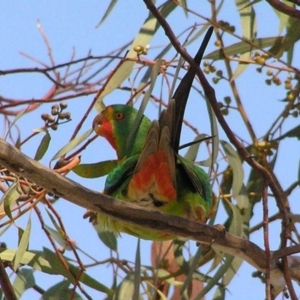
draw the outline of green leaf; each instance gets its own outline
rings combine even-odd
[[[45,229],[52,238],[63,247],[66,247],[67,250],[66,244],[66,241],[65,240],[60,232],[61,231],[57,231],[53,229],[45,224],[44,227]]]
[[[3,228],[0,232],[0,236],[2,236],[12,225],[12,223],[9,224],[5,226],[1,228]]]
[[[70,271],[73,273],[71,274],[76,274],[76,277],[78,277],[80,273],[82,275],[79,277],[79,281],[88,286],[98,291],[102,292],[106,294],[110,297],[115,293],[110,289],[104,285],[100,282],[96,280],[92,277],[90,276],[86,273],[82,273],[82,271],[78,268],[72,265],[69,265]]]
[[[252,43],[246,42],[244,41],[233,44],[223,49],[226,55],[229,56],[233,56],[251,51],[254,48],[263,49],[269,47],[271,47],[280,46],[283,40],[282,36],[278,37],[260,38],[254,39]],[[215,50],[204,57],[204,59],[211,59],[215,60],[224,59],[223,51],[219,50]]]
[[[113,9],[115,5],[118,1],[116,0],[111,0],[111,1],[108,7],[99,23],[97,24],[96,28],[100,27],[109,15]]]
[[[93,129],[90,129],[81,135],[75,138],[62,148],[57,152],[51,160],[52,161],[60,157],[69,152],[79,145],[82,142],[87,139],[87,138],[93,131]]]
[[[102,161],[97,163],[85,164],[81,164],[76,166],[71,170],[75,173],[80,176],[84,178],[96,178],[104,176],[111,172],[117,165],[118,164],[117,160],[109,160],[105,161]]]
[[[13,265],[14,271],[17,271],[18,268],[23,256],[27,249],[29,244],[29,240],[31,229],[31,218],[29,217],[26,228],[23,233],[20,240],[18,248],[15,254]]]
[[[30,266],[36,270],[51,274],[57,274],[53,272],[50,265],[47,260],[46,260],[42,257],[42,253],[40,252],[35,253],[26,251],[20,261],[21,264]],[[13,249],[6,249],[2,251],[1,250],[0,255],[1,259],[4,261],[12,262],[16,254],[17,250]]]
[[[223,278],[222,282],[224,286],[228,286],[229,284],[232,280],[237,274],[238,270],[242,264],[243,262],[244,261],[240,258],[236,256],[232,261],[231,264],[230,269],[229,267]]]
[[[70,284],[71,283],[67,280],[61,280],[63,281],[59,282],[50,288],[44,293],[43,292],[42,300],[57,300],[55,299],[63,300],[67,300],[71,299],[78,300],[82,300],[82,298],[78,293],[74,293],[74,289],[73,288],[69,288]]]
[[[115,299],[130,300],[131,300],[134,292],[134,283],[133,274],[128,274],[122,281],[119,285],[116,290]]]
[[[30,266],[36,270],[41,271],[45,273],[52,274],[58,274],[62,275],[67,278],[71,283],[75,284],[75,277],[80,274],[81,274],[79,281],[94,289],[105,293],[109,296],[113,296],[113,291],[91,277],[85,273],[84,273],[78,268],[68,263],[67,262],[70,272],[64,268],[62,264],[54,253],[45,247],[43,252],[39,251],[32,252],[26,251],[20,261],[21,264]],[[13,249],[6,249],[0,252],[0,258],[4,261],[12,262],[15,256],[17,251]]]
[[[276,13],[280,22],[279,23],[279,27],[278,34],[281,34],[284,29],[288,24],[290,17],[286,14],[272,7],[275,14]],[[287,1],[283,0],[282,2],[286,5],[292,7],[294,6],[292,2]]]
[[[135,261],[134,280],[134,291],[132,299],[137,300],[139,299],[140,292],[139,291],[141,276],[141,265],[140,246],[140,240],[138,237],[138,239],[135,257]]]
[[[241,214],[238,208],[230,202],[228,201],[223,201],[224,205],[228,207],[230,210],[230,225],[228,231],[230,233],[237,236],[242,236],[243,230],[243,222]]]
[[[160,24],[157,20],[152,14],[153,13],[149,13],[149,14],[138,34],[133,42],[131,46],[131,49],[128,55],[128,57],[136,57],[137,55],[133,48],[140,45],[145,47],[149,44],[157,30],[160,28]],[[164,4],[159,7],[159,11],[164,18],[166,18],[175,8],[176,10],[177,5],[167,0]]]
[[[192,285],[193,275],[195,271],[199,266],[199,262],[202,255],[202,249],[203,248],[199,247],[195,255],[190,261],[190,266],[188,270],[187,276],[181,289],[180,293],[182,296],[184,292],[187,291],[190,285],[191,283]]]
[[[162,64],[162,60],[160,59],[158,60],[157,60],[152,68],[151,73],[151,80],[150,85],[147,91],[146,91],[140,107],[134,123],[127,139],[126,148],[127,146],[128,152],[129,153],[130,153],[133,145],[134,145],[133,141],[134,141],[140,125],[141,120],[144,114],[145,109],[155,86],[156,80],[159,73],[161,64]]]
[[[51,270],[54,274],[60,274],[67,278],[71,283],[75,283],[75,277],[74,279],[75,274],[70,272],[70,268],[69,270],[66,269],[56,254],[49,249],[45,247],[43,247],[43,256],[48,262],[50,264]]]
[[[295,19],[290,17],[287,28],[287,33],[280,45],[280,47],[277,47],[275,51],[272,51],[276,58],[280,58],[283,54],[284,52],[288,51],[288,64],[291,64],[293,51],[295,44],[300,38],[300,32],[299,28],[300,24],[300,20]]]
[[[63,235],[61,231],[61,228],[56,221],[52,215],[47,209],[46,211],[52,223],[61,237],[62,240],[63,238],[64,242],[62,243],[63,247],[65,244],[65,240],[62,235]],[[47,227],[50,231],[54,231],[54,230],[50,228],[50,227],[46,225]]]
[[[97,232],[98,236],[103,243],[110,249],[113,251],[117,251],[117,239],[114,233],[109,231],[105,231],[97,230],[97,226],[96,224],[95,228]]]
[[[112,295],[112,291],[108,288],[85,273],[81,273],[83,272],[77,267],[73,265],[66,262],[68,265],[68,269],[67,271],[58,258],[55,253],[54,253],[50,250],[46,248],[44,248],[43,254],[50,264],[53,272],[57,273],[55,274],[60,274],[64,276],[73,284],[75,284],[77,276],[80,274],[79,281],[87,285],[88,286],[105,293],[109,295]]]
[[[22,194],[22,193],[19,186],[19,182],[17,181],[13,183],[5,193],[3,196],[0,206],[0,215],[4,211],[7,216],[12,220],[11,208],[15,205],[16,201]]]
[[[188,17],[189,10],[188,9],[187,4],[187,0],[181,0],[177,2],[180,6],[178,7],[181,7],[186,17]]]
[[[152,66],[148,66],[146,70],[136,90],[139,90],[146,84],[150,77],[152,69]],[[154,58],[154,61],[156,61],[159,59],[163,58],[172,47],[173,47],[172,44],[168,44],[165,48],[163,48],[159,54]],[[140,93],[136,94],[135,99],[138,100],[138,99],[143,92],[142,90]]]
[[[127,79],[130,75],[135,63],[134,61],[123,61],[110,78],[104,89],[97,97],[95,108],[99,111],[103,109],[103,98],[121,85],[125,79]],[[149,15],[140,29],[139,32],[130,46],[130,50],[127,55],[127,58],[137,58],[137,53],[133,50],[137,46],[142,46],[146,47],[150,42],[160,25],[156,18],[149,12]],[[177,6],[170,2],[167,2],[159,8],[161,14],[166,18]]]
[[[163,295],[165,294],[161,291],[157,289],[155,291],[159,297],[160,300],[167,300],[169,299],[165,296],[167,295]]]
[[[19,300],[26,290],[32,288],[35,284],[35,279],[33,275],[34,270],[26,268],[22,268],[16,273],[16,277],[13,283],[13,287],[16,295]]]
[[[218,286],[218,287],[215,292],[213,296],[212,300],[223,300],[227,299],[225,297],[225,291],[226,291],[224,287],[222,286]]]
[[[167,271],[163,269],[155,269],[155,274],[157,277],[157,278],[165,280],[165,281],[171,285],[176,286],[182,286],[183,284],[183,282],[181,281],[176,281],[174,276],[170,273]]]
[[[47,130],[36,152],[34,159],[38,161],[43,158],[44,155],[48,149],[50,143],[51,137],[48,131]]]
[[[231,266],[231,265],[233,258],[232,256],[225,254],[224,257],[225,263],[221,265],[221,266],[218,270],[214,276],[197,296],[194,300],[199,300],[203,298],[203,296],[207,294],[212,288],[216,286],[219,281]]]
[[[189,265],[187,261],[186,261],[184,257],[183,252],[185,241],[179,239],[175,239],[173,242],[173,247],[174,255],[176,262],[181,269],[183,270],[187,270],[189,269]]]
[[[276,139],[277,141],[280,140],[285,139],[283,138],[289,137],[291,138],[296,137],[299,141],[300,137],[300,125],[299,125],[294,128],[290,130]]]
[[[52,238],[63,247],[67,250],[71,250],[71,249],[70,245],[66,242],[66,238],[65,234],[62,230],[60,226],[54,218],[52,214],[46,209],[46,211],[50,219],[56,230],[53,229],[47,225],[46,224],[44,225],[45,229]]]
[[[184,158],[188,160],[189,161],[193,162],[195,161],[199,150],[200,144],[200,142],[198,142],[196,143],[191,145],[188,149],[188,150],[184,156]],[[194,141],[202,141],[200,140],[206,137],[206,135],[204,134],[198,134],[194,139]]]
[[[179,73],[184,62],[184,58],[181,56],[180,56],[174,75],[171,88],[169,94],[169,102],[172,98],[175,90],[177,80],[178,80]]]
[[[16,116],[12,122],[11,122],[8,130],[7,131],[7,135],[6,133],[5,140],[6,140],[8,136],[9,136],[11,132],[11,128],[13,128],[13,127],[18,120],[27,112],[27,109],[23,109],[25,110],[20,111]]]
[[[217,159],[219,146],[219,141],[218,126],[216,121],[216,117],[214,112],[210,104],[208,99],[205,98],[206,104],[210,122],[211,133],[213,137],[212,140],[212,153],[211,157],[206,160],[207,161],[202,162],[202,165],[208,165],[210,166],[210,170],[212,170],[215,163]]]
[[[244,173],[241,160],[238,154],[237,153],[230,144],[224,141],[221,141],[221,144],[226,154],[227,160],[233,171],[232,193],[233,198],[239,194],[243,184],[244,177]]]
[[[246,186],[247,194],[252,194],[251,197],[251,202],[252,206],[260,201],[262,196],[263,189],[265,185],[265,180],[261,173],[255,169],[251,169],[249,176],[249,178]]]
[[[248,1],[242,0],[234,0],[240,15],[240,19],[242,27],[242,31],[243,37],[251,41],[256,37],[257,27],[254,9],[253,8],[252,6],[245,6],[245,4],[249,2]],[[249,64],[241,63],[239,63],[233,75],[230,79],[232,81],[234,80],[241,74],[245,71]],[[247,60],[251,57],[251,53],[252,49],[251,50],[245,53],[241,54],[240,59],[243,60]]]
[[[236,202],[237,200],[237,205],[239,209],[246,209],[250,207],[250,202],[246,188],[244,184],[243,184],[240,191],[238,195],[235,196]]]
[[[103,98],[109,94],[114,90],[119,87],[123,82],[126,79],[130,76],[132,70],[135,63],[134,61],[126,60],[120,62],[119,66],[115,69],[113,74],[112,75],[108,80],[104,88],[97,96],[95,107],[98,111],[102,111],[103,109]]]

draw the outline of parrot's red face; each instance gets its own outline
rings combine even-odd
[[[101,113],[97,115],[93,121],[93,128],[97,135],[104,137],[116,151],[119,160],[123,160],[126,156],[140,153],[144,143],[145,137],[148,131],[150,124],[150,120],[144,116],[141,118],[140,125],[137,131],[136,137],[130,145],[128,145],[128,137],[134,125],[138,112],[134,107],[127,105],[117,104],[115,105],[111,105],[106,107]]]
[[[116,151],[117,149],[116,138],[114,128],[114,123],[116,122],[120,122],[123,118],[124,120],[124,114],[123,112],[119,112],[114,109],[113,106],[108,106],[99,114],[94,118],[93,123],[93,128],[96,133],[97,134],[107,139],[107,140]]]

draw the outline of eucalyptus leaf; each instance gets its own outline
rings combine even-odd
[[[117,288],[116,290],[115,299],[130,300],[132,300],[132,298],[134,291],[134,279],[132,274],[128,274],[121,282]]]
[[[232,264],[233,257],[229,255],[224,255],[225,264],[224,262],[224,264],[220,266],[218,270],[214,276],[211,281],[208,282],[208,283],[198,295],[193,299],[195,300],[199,300],[203,298],[214,286],[218,284],[219,280],[223,277],[227,270],[231,267],[231,262]]]
[[[15,293],[19,300],[23,294],[25,291],[31,288],[36,284],[34,276],[33,277],[34,270],[26,268],[22,268],[17,272],[16,277],[13,283],[14,293],[15,291]]]
[[[216,50],[208,54],[203,58],[206,59],[211,59],[215,60],[224,59],[224,54],[222,53],[225,53],[225,55],[230,56],[240,55],[247,52],[251,51],[253,49],[264,49],[268,47],[275,47],[280,46],[283,40],[283,39],[282,35],[278,37],[258,38],[254,39],[251,43],[244,41],[232,44],[232,45],[226,47],[225,46],[223,50]]]
[[[29,217],[26,228],[25,229],[21,237],[18,247],[17,251],[16,251],[13,263],[13,267],[15,271],[18,269],[21,262],[22,258],[28,247],[29,243],[29,239],[31,231],[31,217]]]
[[[48,149],[51,139],[51,137],[48,131],[47,130],[39,145],[35,155],[34,159],[38,161],[43,158],[43,157]]]
[[[108,160],[106,161],[102,161],[97,163],[83,164],[78,165],[73,168],[72,171],[78,175],[84,178],[96,178],[104,176],[111,172],[117,165],[118,164],[117,160]]]
[[[62,148],[55,154],[51,160],[52,161],[64,155],[69,152],[75,148],[81,143],[88,138],[88,137],[93,131],[92,127],[91,129],[90,129],[81,135],[75,138]]]
[[[221,141],[221,144],[226,154],[227,159],[233,171],[232,193],[233,198],[239,194],[243,184],[244,177],[244,173],[241,160],[238,154],[230,144],[224,141]]]
[[[132,147],[134,145],[134,141],[140,125],[141,120],[144,114],[145,109],[147,105],[153,90],[155,86],[156,80],[159,73],[161,64],[162,64],[162,60],[158,59],[160,60],[157,60],[152,68],[151,73],[151,80],[150,85],[144,96],[140,107],[134,123],[127,139],[127,143],[126,145],[128,153],[131,153]]]
[[[240,16],[240,21],[242,25],[242,31],[243,37],[251,41],[256,37],[257,29],[257,27],[255,13],[253,6],[245,6],[245,0],[235,0],[235,3]],[[240,61],[236,69],[233,74],[232,78],[229,79],[232,81],[236,79],[236,78],[244,72],[249,65],[241,62]],[[241,61],[245,60],[249,60],[251,58],[251,54],[252,48],[251,50],[245,53],[241,54],[240,59]]]
[[[12,183],[10,187],[7,189],[2,198],[0,205],[0,214],[4,213],[3,212],[11,219],[12,219],[11,209],[16,203],[16,201],[22,194],[21,190],[19,186],[19,182],[17,181],[13,183]]]
[[[141,272],[141,259],[140,244],[140,240],[138,237],[136,250],[135,257],[135,261],[134,280],[134,291],[133,298],[134,300],[138,300],[139,298],[140,290]]]
[[[100,21],[97,25],[96,28],[100,27],[104,22],[113,10],[113,9],[117,3],[119,1],[115,0],[111,0],[109,5]]]
[[[117,251],[117,239],[114,233],[109,231],[105,231],[97,230],[97,226],[96,224],[95,228],[97,232],[98,236],[103,243],[110,249],[113,251]]]

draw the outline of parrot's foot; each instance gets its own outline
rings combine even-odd
[[[217,224],[212,226],[217,229],[220,233],[220,237],[224,237],[226,233],[226,228],[221,224]]]
[[[85,212],[83,216],[84,219],[87,219],[88,218],[90,223],[94,224],[92,225],[97,225],[97,213],[93,211],[89,210]]]

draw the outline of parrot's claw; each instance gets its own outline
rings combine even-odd
[[[226,228],[221,224],[217,224],[212,226],[217,229],[220,233],[220,237],[224,237],[226,233]]]
[[[84,219],[87,219],[88,218],[90,223],[94,224],[92,225],[97,225],[97,216],[96,212],[89,210],[85,212],[83,216]]]

